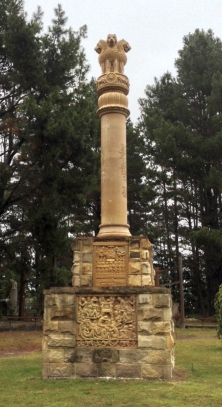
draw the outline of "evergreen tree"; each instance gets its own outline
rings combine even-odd
[[[209,314],[213,312],[213,300],[222,279],[220,255],[213,255],[213,247],[216,235],[218,235],[218,244],[221,226],[221,190],[222,182],[221,149],[222,138],[221,125],[221,102],[222,44],[220,39],[215,37],[211,30],[207,32],[197,30],[192,34],[184,37],[184,47],[179,52],[179,57],[176,61],[177,77],[173,78],[171,74],[167,73],[159,80],[156,79],[154,86],[148,86],[146,90],[146,97],[140,101],[141,107],[141,118],[140,129],[145,139],[149,152],[145,158],[148,164],[150,154],[159,176],[160,184],[164,177],[166,181],[160,193],[160,199],[164,204],[162,212],[166,234],[167,254],[167,266],[171,262],[171,270],[176,269],[178,251],[184,249],[186,253],[185,263],[187,272],[186,276],[189,288],[192,292],[192,306],[198,311]]]

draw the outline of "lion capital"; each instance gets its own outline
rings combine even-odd
[[[124,67],[127,61],[126,53],[131,49],[130,45],[123,39],[117,42],[117,38],[115,34],[109,34],[106,41],[104,40],[100,40],[94,50],[99,54],[99,62],[102,70],[102,74],[107,74],[111,72],[115,72],[117,73],[124,74]]]

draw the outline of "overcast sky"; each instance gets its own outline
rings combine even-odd
[[[101,74],[98,59],[98,54],[93,50],[100,39],[106,39],[108,33],[117,34],[117,41],[124,38],[131,46],[131,51],[127,54],[128,61],[124,71],[130,81],[129,106],[131,113],[131,120],[135,123],[140,113],[138,99],[144,96],[144,91],[147,85],[153,84],[155,77],[160,78],[167,70],[176,75],[174,62],[178,55],[178,51],[183,45],[183,37],[189,33],[193,33],[196,28],[207,30],[211,28],[216,36],[222,38],[222,0],[109,0],[24,0],[26,10],[29,18],[39,5],[44,12],[44,29],[46,30],[54,16],[53,9],[60,3],[68,18],[68,25],[77,31],[82,25],[86,24],[88,28],[88,38],[82,41],[90,67],[90,77],[97,77]]]

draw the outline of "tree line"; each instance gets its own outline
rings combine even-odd
[[[67,27],[67,19],[60,5],[55,9],[55,16],[46,34],[42,29],[42,13],[39,7],[31,20],[27,20],[22,0],[2,0],[0,7],[0,229],[0,299],[8,297],[10,290],[10,279],[14,278],[19,284],[19,313],[23,316],[25,296],[34,296],[41,308],[42,290],[51,286],[69,285],[71,281],[71,259],[70,244],[74,237],[81,235],[97,235],[100,218],[100,123],[96,115],[97,99],[94,79],[86,80],[89,69],[81,42],[88,33],[85,25],[77,31]],[[140,99],[141,116],[135,125],[128,119],[127,125],[128,206],[130,227],[132,235],[147,235],[154,245],[154,262],[164,271],[161,275],[161,284],[170,284],[178,280],[178,255],[182,254],[183,262],[186,312],[192,314],[211,315],[214,311],[214,299],[222,280],[222,235],[221,230],[222,152],[222,43],[210,29],[206,32],[198,30],[184,37],[183,46],[175,62],[177,73],[174,78],[168,71],[151,86],[147,86],[144,97]],[[175,302],[179,297],[177,285],[172,285],[172,291]]]

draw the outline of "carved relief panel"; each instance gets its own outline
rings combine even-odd
[[[124,242],[96,242],[93,246],[93,285],[99,287],[127,286],[128,257],[128,245]]]
[[[135,296],[94,296],[78,296],[77,299],[77,347],[118,347],[123,347],[132,348],[137,346],[136,321],[136,301]]]

